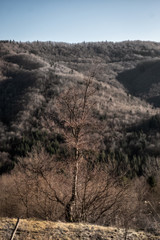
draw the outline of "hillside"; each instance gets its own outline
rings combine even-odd
[[[117,240],[123,240],[125,235],[125,230],[112,227],[105,227],[94,225],[85,224],[81,223],[73,224],[58,222],[57,223],[48,221],[42,221],[21,219],[15,236],[15,240],[33,240],[31,239],[44,240],[50,239],[59,240],[57,239],[66,240],[72,240],[72,239],[76,240],[80,239],[81,240],[112,240],[110,239]],[[2,218],[0,220],[0,236],[1,240],[8,240],[12,233],[16,223],[16,219]],[[143,232],[137,232],[133,230],[128,230],[127,239],[134,240],[158,240],[160,236],[155,236],[151,234]]]
[[[0,172],[5,172],[12,168],[17,155],[24,156],[26,151],[30,151],[38,131],[38,138],[44,134],[45,129],[43,123],[43,119],[50,111],[55,112],[55,101],[62,91],[72,86],[79,88],[84,84],[84,78],[90,74],[96,68],[96,75],[94,80],[97,90],[95,94],[96,106],[94,110],[96,118],[106,123],[105,124],[104,136],[105,146],[103,150],[107,156],[110,152],[115,152],[116,156],[119,156],[119,149],[122,149],[123,155],[132,160],[136,155],[141,158],[145,151],[145,159],[149,156],[158,158],[160,154],[158,141],[160,137],[157,132],[157,123],[154,118],[159,112],[159,97],[160,93],[159,80],[160,43],[131,41],[118,43],[106,42],[71,44],[48,42],[41,42],[25,43],[10,41],[0,41],[0,139],[1,143],[0,150],[1,152],[0,157],[1,161]],[[142,131],[138,126],[143,124],[146,126],[146,131],[142,135]],[[132,143],[139,141],[134,147],[133,151],[129,152],[133,145]],[[29,138],[33,131],[32,137],[33,141],[29,141],[24,138]],[[139,169],[137,174],[141,175],[144,170]],[[23,151],[20,142],[23,136]],[[19,150],[14,150],[16,145]],[[132,129],[136,130],[136,136]],[[145,142],[142,149],[142,141]],[[152,129],[149,128],[152,123]],[[140,161],[147,162],[144,159]]]
[[[159,235],[160,215],[160,180],[159,176],[160,166],[160,114],[159,110],[160,82],[160,44],[152,42],[130,41],[118,43],[106,42],[72,44],[45,42],[25,43],[10,41],[0,41],[0,182],[1,188],[0,203],[0,216],[7,217],[35,218],[46,220],[68,222],[83,222],[107,226],[115,226],[119,228],[130,228],[147,231]],[[88,229],[87,238],[91,232]]]

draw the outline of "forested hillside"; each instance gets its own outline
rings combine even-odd
[[[136,174],[142,175],[148,157],[156,158],[160,156],[159,145],[159,111],[160,81],[159,76],[160,44],[152,42],[139,42],[141,41],[115,43],[109,42],[86,43],[74,44],[47,42],[19,43],[12,41],[0,41],[0,48],[0,138],[1,144],[0,148],[1,152],[1,173],[12,167],[17,155],[24,156],[37,141],[47,141],[49,145],[53,145],[53,136],[45,136],[46,129],[43,125],[43,117],[52,110],[54,112],[55,98],[65,89],[72,86],[80,87],[84,83],[84,78],[90,74],[96,68],[96,74],[94,80],[96,85],[97,91],[95,95],[96,105],[94,110],[96,117],[105,123],[104,136],[104,145],[101,150],[106,158],[110,153],[114,154],[117,161],[121,161],[125,158],[127,162],[131,161],[132,168],[134,173],[134,165],[138,164]],[[56,128],[51,134],[56,133]],[[51,142],[48,138],[52,138]]]
[[[48,42],[28,42],[0,41],[0,182],[2,189],[0,200],[0,206],[1,216],[14,217],[36,217],[41,219],[60,220],[70,222],[87,222],[105,225],[113,225],[127,229],[131,227],[151,231],[158,234],[160,205],[159,204],[159,195],[160,183],[159,179],[160,161],[160,62],[160,44],[153,42],[129,41],[117,43],[105,42],[72,44]]]

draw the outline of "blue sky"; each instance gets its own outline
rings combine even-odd
[[[105,41],[115,41],[113,42],[128,40],[147,40],[160,42],[160,0],[0,0],[0,40],[32,41],[36,40],[43,41],[70,42],[69,43],[81,42],[86,41],[86,42]]]

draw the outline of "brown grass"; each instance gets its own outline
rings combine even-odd
[[[15,238],[15,240],[29,240],[33,239],[40,240],[67,240],[82,239],[87,240],[91,239],[96,240],[108,240],[112,239],[116,240],[120,240],[124,239],[124,229],[119,229],[112,227],[106,227],[94,225],[79,223],[74,224],[70,223],[57,222],[45,221],[41,221],[30,219],[21,219]],[[16,219],[4,218],[0,218],[0,240],[9,240],[12,232],[16,223]],[[127,239],[134,240],[151,240],[160,239],[160,236],[154,236],[148,233],[141,232],[137,232],[133,230],[128,230],[128,235]]]

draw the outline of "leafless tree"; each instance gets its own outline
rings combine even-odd
[[[65,139],[65,142],[71,154],[71,161],[73,162],[72,185],[72,192],[69,200],[65,208],[65,217],[66,221],[75,221],[73,211],[76,212],[77,210],[77,197],[78,191],[77,187],[78,179],[78,173],[80,161],[85,157],[84,152],[86,151],[93,150],[97,144],[96,139],[96,127],[95,120],[93,117],[93,108],[95,103],[94,96],[96,89],[93,83],[94,81],[94,73],[93,73],[85,80],[85,84],[78,88],[73,88],[69,89],[61,94],[58,100],[59,117],[63,131],[62,132]]]

